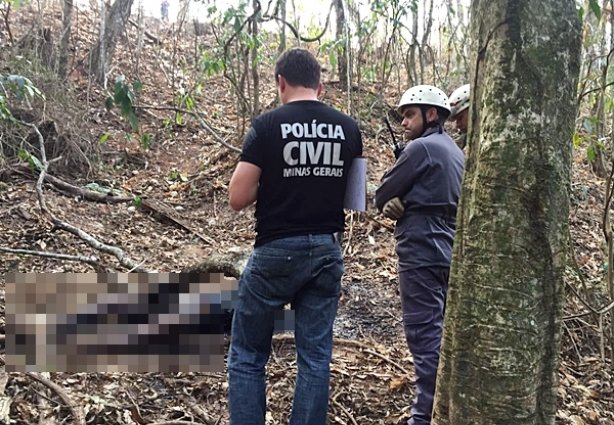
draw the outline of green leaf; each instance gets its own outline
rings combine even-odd
[[[578,12],[578,14],[580,22],[583,22],[584,20],[584,16],[585,12],[583,7],[581,6],[580,5]]]
[[[127,112],[126,116],[134,132],[138,130],[138,118],[132,109],[131,110]]]
[[[576,149],[577,148],[582,144],[582,141],[583,139],[581,134],[577,132],[576,131],[573,135],[573,145]]]
[[[103,145],[109,140],[110,136],[110,134],[108,133],[104,133],[99,139],[99,144]]]
[[[599,5],[597,0],[589,0],[589,7],[598,20],[601,20],[601,9]]]
[[[185,99],[185,105],[186,109],[190,111],[194,109],[194,101],[192,97],[191,96],[187,96]]]
[[[175,117],[175,124],[179,126],[183,125],[184,122],[183,115],[179,113],[177,113]]]
[[[24,161],[28,162],[30,169],[34,171],[39,171],[43,168],[41,163],[39,159],[36,157],[32,155],[27,151],[24,149],[20,149],[18,152],[18,157],[23,161]]]
[[[142,198],[139,196],[135,196],[132,201],[133,205],[137,208],[141,208],[142,206]]]
[[[149,150],[151,146],[151,143],[153,138],[152,134],[148,133],[145,133],[141,135],[140,143],[142,148],[146,150]]]
[[[133,90],[138,93],[138,92],[142,91],[143,87],[143,83],[139,80],[135,80],[133,83]]]

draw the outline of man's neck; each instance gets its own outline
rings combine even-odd
[[[309,88],[305,88],[299,87],[301,88],[293,88],[288,91],[285,97],[285,104],[297,101],[318,101],[317,91]]]

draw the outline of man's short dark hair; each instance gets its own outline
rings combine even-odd
[[[308,50],[301,48],[292,48],[285,51],[279,58],[275,67],[275,79],[279,75],[283,76],[290,86],[300,86],[313,89],[318,89],[320,83],[321,67],[317,60]]]

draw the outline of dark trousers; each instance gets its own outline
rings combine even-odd
[[[404,329],[409,349],[413,356],[416,374],[416,397],[413,403],[409,425],[430,425],[439,358],[449,274],[449,267],[424,267],[399,272],[400,290]]]

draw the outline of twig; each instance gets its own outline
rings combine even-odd
[[[197,111],[190,111],[185,109],[172,106],[139,105],[135,108],[141,109],[164,110],[178,112],[191,116],[197,119],[202,127],[209,132],[218,143],[236,152],[240,153],[241,149],[238,148],[229,144],[216,133],[213,129],[202,117]]]
[[[579,349],[573,337],[573,335],[571,331],[565,322],[563,322],[563,326],[569,335],[570,340],[574,348],[579,362],[582,358]]]
[[[36,185],[36,190],[41,210],[48,216],[56,227],[73,234],[81,239],[92,248],[114,256],[117,258],[121,265],[128,269],[132,269],[137,272],[141,272],[146,273],[148,270],[141,268],[132,260],[119,248],[101,242],[86,232],[66,222],[64,222],[55,217],[53,213],[48,209],[44,198],[42,186],[46,176],[49,164],[47,160],[43,137],[36,125],[22,121],[16,121],[23,125],[31,128],[38,136],[41,159],[41,170]]]
[[[78,425],[86,425],[85,417],[80,407],[74,403],[66,393],[62,387],[51,381],[33,372],[26,372],[26,374],[35,380],[46,386],[55,392],[63,401],[68,407],[71,411],[75,422]]]
[[[5,252],[9,253],[27,255],[43,257],[48,258],[52,258],[69,261],[83,262],[99,268],[101,265],[98,260],[97,257],[93,256],[88,257],[84,256],[76,256],[65,254],[43,251],[38,251],[23,249],[16,249],[5,247],[0,246],[0,252]]]
[[[206,425],[208,424],[197,423],[199,422],[183,421],[165,421],[163,422],[158,422],[147,424],[150,425]]]
[[[346,255],[348,251],[351,246],[351,240],[353,235],[354,225],[354,213],[353,210],[350,214],[350,222],[347,241],[346,240],[345,246],[343,252],[343,256],[347,256]]]
[[[131,25],[140,30],[143,30],[143,32],[147,38],[148,38],[155,43],[159,45],[163,44],[162,43],[160,39],[142,27],[131,19],[127,20]]]
[[[364,350],[364,352],[375,356],[398,368],[398,369],[406,375],[409,376],[410,374],[407,370],[397,363],[391,359],[381,354],[371,350],[367,349],[368,350]]]
[[[365,213],[365,217],[370,220],[391,231],[394,231],[394,226],[388,224],[373,216],[368,213]]]
[[[331,14],[334,4],[334,0],[330,5],[325,24],[320,34],[313,37],[305,37],[301,36],[296,28],[290,23],[283,19],[276,16],[263,16],[263,21],[275,20],[280,22],[287,26],[293,34],[295,38],[304,42],[312,42],[319,41],[321,39],[328,29]]]
[[[334,405],[342,411],[347,417],[353,425],[358,425],[358,424],[350,412],[335,399],[332,400],[332,401]]]

